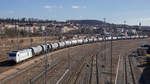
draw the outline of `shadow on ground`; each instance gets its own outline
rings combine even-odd
[[[0,67],[4,67],[16,65],[16,63],[11,61],[6,60],[1,62],[0,63]]]
[[[145,67],[143,71],[139,80],[139,84],[150,84],[150,64],[146,63],[148,64],[141,65],[137,67]]]

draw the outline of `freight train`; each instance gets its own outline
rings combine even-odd
[[[70,40],[60,42],[50,43],[40,45],[24,49],[16,51],[12,51],[9,53],[8,60],[11,61],[16,62],[14,63],[19,63],[30,58],[35,57],[33,56],[38,56],[42,54],[48,53],[48,52],[60,49],[65,48],[72,46],[80,45],[90,43],[96,42],[100,42],[106,40],[106,41],[113,40],[120,40],[131,39],[146,38],[149,36],[120,36],[118,37],[114,37],[110,38],[112,37],[100,38],[88,38],[84,39]]]

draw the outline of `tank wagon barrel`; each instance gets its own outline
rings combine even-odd
[[[98,39],[96,38],[94,38],[94,42],[98,42]]]
[[[57,43],[50,43],[51,47],[52,45],[52,50],[57,50],[59,48],[59,44]]]
[[[71,40],[72,46],[77,45],[78,41],[76,40]]]
[[[32,52],[34,56],[39,55],[41,54],[43,49],[42,48],[41,46],[37,46],[35,47],[31,47],[32,51]]]
[[[92,41],[93,43],[93,39],[91,38],[88,39],[90,44]]]
[[[59,49],[64,48],[65,48],[66,45],[65,42],[58,42],[59,48]]]
[[[71,41],[65,41],[66,47],[72,46],[71,45]]]
[[[87,44],[85,43],[88,43],[88,39],[84,39],[83,42],[83,43]]]
[[[77,44],[79,44],[79,45],[83,43],[83,39],[79,39],[78,41],[77,39]]]
[[[40,45],[42,48],[42,53],[46,53],[48,49],[48,46],[46,45]]]

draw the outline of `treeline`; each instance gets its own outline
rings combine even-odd
[[[17,19],[13,18],[0,18],[0,23],[44,23],[57,22],[54,20],[47,20],[49,19],[45,20],[34,18],[21,18]]]

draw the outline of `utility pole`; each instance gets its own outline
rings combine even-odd
[[[32,40],[33,42],[32,35],[31,29],[32,23],[33,22],[29,22],[30,26],[29,24],[29,30],[30,30],[29,34],[30,38],[30,46],[32,46]]]
[[[15,20],[15,29],[17,29],[17,36],[18,48],[19,51],[20,47],[20,39],[19,41],[20,35],[19,28],[17,26],[17,22],[20,22],[17,20]]]
[[[126,21],[126,20],[124,20],[124,27],[125,29]]]
[[[139,30],[141,30],[141,26],[142,26],[141,22],[139,22]]]
[[[70,51],[71,53],[71,48],[69,49],[68,47],[68,69],[72,68],[70,66],[70,53],[71,55]]]
[[[48,59],[47,54],[48,53],[46,49],[46,53],[44,59],[45,57],[45,82],[44,80],[45,84],[47,84],[47,71],[48,65],[47,67],[48,63]],[[44,31],[45,35],[45,46],[47,43],[47,33],[48,32]]]
[[[105,70],[106,62],[106,33],[105,35],[106,29],[106,18],[104,18],[104,31],[105,29],[104,36],[104,68]]]
[[[139,29],[141,33],[141,21],[139,24]]]
[[[44,42],[44,38],[43,40],[44,34],[43,36],[44,31],[42,29],[42,43]]]
[[[113,66],[112,63],[113,65],[112,60],[113,62],[112,53],[112,45],[113,35],[111,30],[111,35],[110,48],[110,63],[111,61],[110,66],[110,71],[111,75],[110,80],[110,84],[112,84],[112,75],[113,71],[112,70]]]
[[[124,19],[124,31],[126,27],[125,28],[126,22]],[[126,31],[125,34],[127,34]]]
[[[103,57],[104,55],[103,60],[104,58],[103,63],[103,72],[107,71],[106,70],[106,36],[105,32],[106,26],[106,18],[103,18],[104,22],[103,21],[104,25],[103,23],[104,36],[103,35],[104,43],[104,52]],[[106,83],[106,77],[104,73],[104,83]]]

